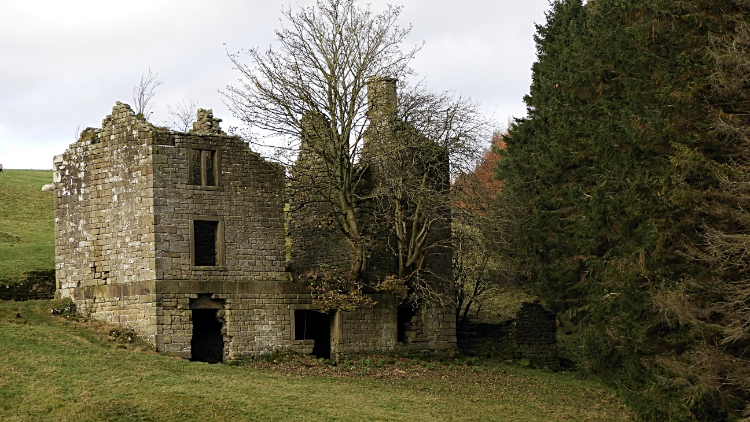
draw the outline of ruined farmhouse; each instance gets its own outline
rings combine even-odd
[[[57,297],[70,297],[82,313],[106,322],[131,329],[161,352],[190,359],[212,362],[256,356],[277,351],[294,351],[324,357],[341,358],[358,354],[406,352],[427,355],[444,355],[456,346],[454,308],[425,306],[409,313],[391,295],[373,293],[378,304],[348,312],[319,313],[305,284],[293,281],[290,257],[307,266],[345,260],[346,250],[336,246],[340,239],[294,220],[285,223],[285,206],[289,201],[283,168],[262,158],[238,137],[225,135],[210,110],[200,110],[192,129],[187,134],[156,127],[134,113],[128,105],[117,103],[98,129],[87,128],[73,145],[54,159]]]

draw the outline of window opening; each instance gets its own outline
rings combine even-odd
[[[190,149],[190,185],[209,186],[218,186],[218,173],[217,152],[214,150],[210,150]]]
[[[313,310],[295,310],[295,340],[307,340],[311,339],[315,341],[314,344],[312,354],[319,358],[330,358],[331,350],[330,344],[331,340],[331,323],[332,315]]]
[[[409,305],[400,305],[397,310],[397,341],[402,343],[406,342],[407,338],[407,332],[412,330],[412,320],[416,314],[416,310]]]
[[[195,252],[194,261],[194,266],[217,266],[219,254],[218,235],[219,221],[193,220],[193,230],[194,252]]]
[[[215,161],[216,151],[204,150],[202,153],[202,166],[204,170],[202,172],[202,177],[205,181],[201,184],[204,186],[216,186],[215,173],[214,165]]]

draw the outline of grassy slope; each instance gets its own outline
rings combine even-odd
[[[41,192],[41,186],[52,182],[52,171],[38,170],[4,170],[0,175],[0,279],[18,277],[21,272],[36,269],[54,269],[54,192]]]
[[[386,365],[379,370],[385,378],[361,368],[346,373],[311,360],[298,366],[304,371],[290,371],[281,364],[276,370],[255,365],[209,365],[156,355],[131,345],[124,349],[107,340],[107,327],[95,321],[78,322],[49,314],[49,308],[62,306],[63,300],[52,301],[0,302],[0,421],[59,421],[270,420],[362,420],[423,421],[446,420],[507,421],[618,421],[629,420],[615,396],[593,384],[564,373],[550,373],[508,366],[486,364],[475,366],[434,364],[432,368],[406,363]],[[316,364],[333,372],[304,373]]]

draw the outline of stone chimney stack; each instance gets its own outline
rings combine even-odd
[[[390,77],[371,77],[367,83],[368,110],[371,115],[370,118],[373,119],[383,116],[376,116],[382,114],[395,114],[397,103],[397,79]]]

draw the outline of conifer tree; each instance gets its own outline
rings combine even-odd
[[[611,379],[645,420],[723,420],[740,418],[750,395],[746,384],[729,375],[728,367],[743,374],[749,364],[739,347],[745,333],[728,342],[726,327],[746,327],[741,317],[733,324],[717,306],[727,301],[726,268],[716,264],[723,258],[710,251],[710,234],[721,237],[717,228],[735,228],[741,213],[719,212],[718,203],[731,204],[726,174],[735,154],[734,138],[718,134],[729,103],[744,104],[716,94],[718,63],[714,53],[718,41],[734,35],[748,11],[741,1],[710,1],[678,2],[662,0],[589,0],[585,5],[579,0],[554,1],[546,24],[537,28],[538,61],[533,68],[533,82],[527,100],[528,116],[512,124],[497,174],[504,180],[504,193],[527,205],[524,212],[525,230],[518,231],[519,259],[527,265],[527,285],[575,327],[569,350],[580,367]],[[687,369],[699,364],[703,366],[701,374]],[[735,133],[745,126],[735,118]],[[729,260],[749,259],[739,252]],[[733,201],[736,212],[742,203]]]

